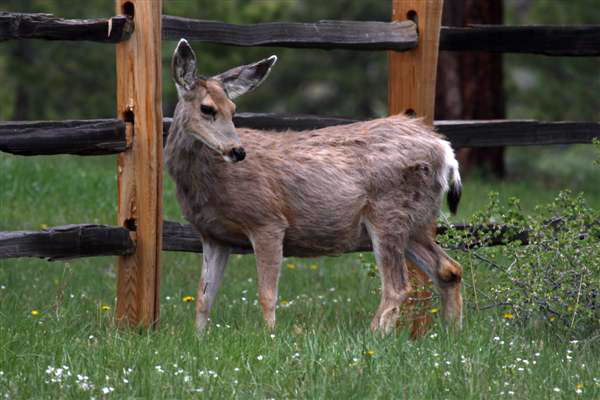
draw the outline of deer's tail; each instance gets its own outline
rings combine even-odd
[[[445,184],[443,186],[446,191],[447,189],[447,201],[449,209],[452,214],[456,214],[461,195],[462,189],[461,179],[459,171],[459,164],[455,157],[454,152],[449,142],[444,141],[444,167],[442,173],[442,180]]]

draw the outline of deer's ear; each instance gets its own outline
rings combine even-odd
[[[239,96],[255,89],[266,79],[272,67],[277,62],[277,57],[273,55],[270,57],[262,60],[255,63],[241,66],[231,69],[212,78],[218,80],[222,83],[225,90],[229,98],[233,99]]]
[[[177,86],[178,92],[190,90],[198,80],[196,70],[196,58],[193,50],[185,38],[180,40],[173,54],[171,65],[171,70],[172,76]]]

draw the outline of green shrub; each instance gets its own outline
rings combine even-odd
[[[600,213],[587,206],[582,195],[574,195],[567,191],[560,193],[554,201],[545,206],[538,206],[534,215],[525,215],[521,212],[518,199],[512,197],[505,206],[499,202],[497,193],[491,193],[489,204],[480,212],[475,214],[470,222],[479,229],[473,230],[462,230],[452,227],[438,239],[446,246],[463,250],[459,261],[466,263],[468,258],[477,260],[473,275],[466,274],[467,282],[477,280],[477,275],[487,275],[491,284],[486,289],[485,297],[493,300],[504,318],[524,323],[545,324],[559,334],[571,337],[588,336],[598,332],[600,325],[600,273],[599,264]],[[504,245],[491,248],[482,248],[481,244],[501,243]],[[468,300],[470,291],[465,290]]]

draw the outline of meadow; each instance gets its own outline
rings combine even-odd
[[[154,332],[115,329],[115,257],[103,257],[52,262],[26,258],[0,261],[0,399],[160,398],[327,398],[486,399],[495,398],[550,399],[600,398],[600,364],[597,334],[580,338],[557,333],[552,324],[519,323],[500,306],[495,307],[487,285],[503,277],[465,252],[452,252],[464,267],[465,321],[461,333],[446,332],[439,317],[437,299],[429,311],[433,317],[432,329],[423,337],[413,342],[404,329],[383,338],[368,331],[369,323],[378,303],[379,280],[367,266],[373,261],[370,253],[315,259],[286,259],[283,266],[277,327],[272,333],[264,328],[256,293],[256,275],[253,256],[232,256],[213,310],[208,331],[201,337],[194,335],[194,300],[201,259],[197,254],[163,253],[161,286],[161,323]],[[70,223],[116,223],[116,162],[114,157],[46,157],[26,158],[0,154],[0,230],[33,230]],[[476,174],[466,179],[460,213],[452,221],[462,221],[479,209],[492,189],[499,192],[502,200],[517,195],[525,212],[533,212],[535,205],[552,200],[561,188],[584,191],[586,200],[593,209],[600,207],[600,184],[592,146],[576,146],[568,148],[512,149],[508,155],[509,178],[503,182]],[[173,192],[173,182],[165,178],[165,219],[182,220]],[[485,249],[485,255],[493,258],[495,249]]]

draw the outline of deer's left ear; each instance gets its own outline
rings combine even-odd
[[[183,93],[191,89],[197,81],[197,71],[196,73],[197,66],[196,57],[194,51],[186,40],[181,38],[173,54],[171,64],[171,70],[172,76],[177,86],[178,92]]]
[[[212,78],[218,80],[222,83],[227,94],[230,99],[234,99],[239,96],[255,89],[266,79],[272,67],[277,62],[277,57],[273,55],[270,57],[262,60],[255,63],[241,66],[231,69]]]

